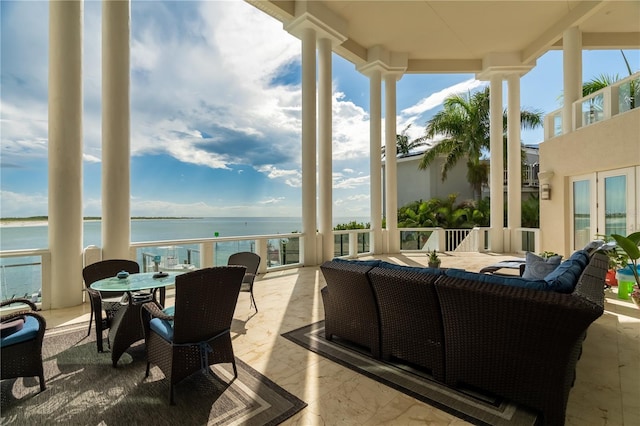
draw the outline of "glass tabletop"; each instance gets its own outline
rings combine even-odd
[[[165,272],[166,276],[154,278],[155,272],[129,274],[127,278],[110,277],[95,282],[91,284],[90,288],[100,291],[134,291],[166,287],[175,284],[175,277],[187,271],[181,272]]]

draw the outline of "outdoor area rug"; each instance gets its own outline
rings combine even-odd
[[[534,425],[536,421],[536,414],[504,400],[471,391],[451,389],[433,380],[429,374],[403,364],[386,362],[374,359],[354,346],[332,342],[325,339],[324,328],[324,320],[284,334],[285,338],[331,360],[414,398],[471,423],[479,425]]]
[[[246,425],[278,425],[307,405],[237,358],[238,378],[231,382],[233,375],[231,364],[218,364],[211,367],[214,375],[197,373],[175,386],[175,405],[169,405],[169,384],[160,370],[152,365],[149,378],[145,378],[146,364],[143,341],[137,344],[121,357],[117,368],[112,368],[110,352],[98,353],[93,332],[87,337],[88,324],[47,330],[43,346],[44,371],[47,389],[40,393],[37,377],[2,380],[0,391],[1,425],[48,425],[55,424],[88,425],[213,425],[241,424]]]

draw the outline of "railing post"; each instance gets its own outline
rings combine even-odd
[[[200,250],[200,264],[201,268],[212,267],[214,266],[215,253],[214,244],[213,242],[203,243],[199,244]]]
[[[348,236],[349,240],[349,258],[353,258],[357,257],[358,252],[357,247],[357,231],[349,231]]]
[[[256,252],[261,258],[260,264],[258,270],[259,273],[267,273],[267,265],[268,249],[267,240],[262,238],[256,240]]]
[[[52,267],[51,262],[51,254],[48,252],[41,255],[42,272],[41,282],[41,287],[42,291],[41,298],[41,310],[50,310],[52,297],[51,290],[51,271]]]
[[[535,253],[540,253],[541,251],[540,231],[540,229],[539,228],[534,230],[534,243]]]
[[[437,250],[440,252],[445,252],[446,250],[446,244],[447,234],[445,229],[441,228],[436,228],[434,232],[436,233],[437,237],[437,242],[438,246]]]
[[[571,131],[575,131],[579,128],[583,127],[584,123],[583,124],[582,104],[582,100],[578,100],[572,104],[572,124]]]

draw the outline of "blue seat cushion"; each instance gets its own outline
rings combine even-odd
[[[5,347],[13,345],[34,339],[36,337],[39,330],[40,324],[38,320],[32,316],[26,315],[23,327],[20,330],[8,335],[8,336],[0,338],[0,347]]]
[[[572,293],[583,271],[588,263],[588,256],[585,251],[581,250],[572,254],[570,258],[563,262],[553,271],[547,275],[544,279],[551,290],[562,293]]]
[[[428,274],[435,275],[442,275],[444,272],[444,270],[438,268],[418,267],[400,265],[384,261],[380,261],[378,267],[386,269],[390,269],[394,270],[412,272]]]
[[[331,260],[334,262],[342,263],[359,265],[370,266],[374,267],[379,265],[381,261],[376,259],[366,260],[355,260],[339,258],[335,258]]]
[[[495,284],[509,286],[545,291],[548,290],[547,283],[543,280],[529,280],[519,277],[510,277],[498,275],[474,273],[460,269],[451,268],[445,270],[444,274],[449,277],[474,281],[491,284]]]
[[[153,318],[150,322],[150,329],[154,331],[164,339],[170,343],[173,339],[173,321],[159,318]],[[167,315],[173,316],[175,311],[175,306],[164,308],[163,312]]]
[[[12,334],[21,330],[24,326],[25,320],[24,316],[20,316],[0,323],[0,337],[6,337]]]

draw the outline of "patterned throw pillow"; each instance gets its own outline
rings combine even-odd
[[[539,256],[533,253],[527,252],[525,259],[525,269],[522,278],[530,280],[540,280],[545,278],[550,273],[556,269],[560,264],[562,256],[551,256],[546,259]]]

